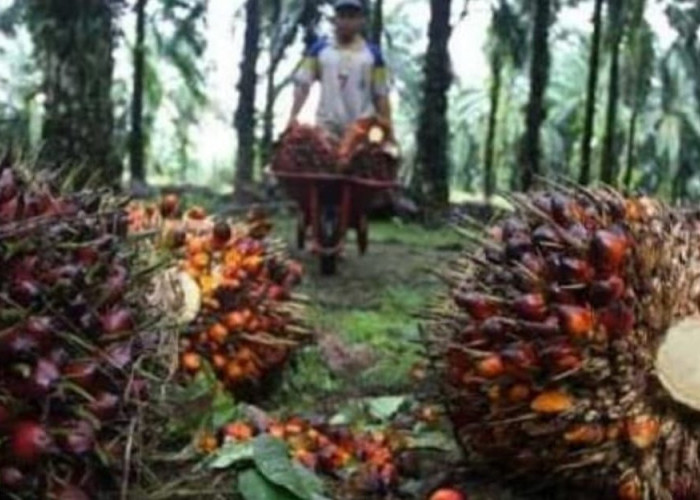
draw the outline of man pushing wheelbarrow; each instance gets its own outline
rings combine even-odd
[[[312,234],[312,250],[319,254],[322,274],[334,274],[336,267],[336,259],[342,248],[345,231],[349,226],[357,231],[359,251],[363,254],[367,246],[367,225],[366,210],[376,194],[396,187],[397,153],[391,121],[387,70],[379,48],[369,43],[362,35],[366,19],[365,7],[362,0],[339,0],[335,3],[334,38],[322,38],[309,48],[295,77],[296,87],[288,127],[280,142],[273,166],[275,174],[290,195],[301,206],[297,235],[300,248],[304,246],[308,229]],[[297,118],[308,98],[311,86],[318,80],[321,90],[315,127],[300,125]]]

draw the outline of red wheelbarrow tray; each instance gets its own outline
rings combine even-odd
[[[380,180],[340,174],[303,172],[291,172],[277,171],[273,174],[279,179],[290,197],[298,203],[301,212],[298,224],[298,246],[303,249],[306,228],[312,226],[312,252],[329,255],[340,253],[344,244],[344,237],[348,227],[356,228],[358,235],[358,245],[360,253],[365,253],[367,246],[367,227],[366,212],[373,197],[382,191],[399,188],[400,184],[395,180]],[[324,247],[319,243],[318,226],[320,207],[318,206],[319,190],[324,188],[337,191],[337,203],[340,208],[340,217],[337,243],[331,247]]]

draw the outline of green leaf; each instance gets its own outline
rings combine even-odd
[[[321,495],[324,489],[324,485],[321,479],[312,471],[306,468],[297,462],[293,462],[293,466],[301,480],[311,495],[312,500],[321,500],[325,497]]]
[[[282,441],[267,435],[261,435],[253,441],[254,454],[253,458],[257,468],[269,481],[285,488],[293,493],[298,497],[305,500],[312,500],[313,488],[306,484],[304,479],[294,467],[290,458],[286,444]]]
[[[387,396],[385,397],[380,397],[369,400],[368,404],[368,408],[371,415],[381,420],[387,420],[397,413],[400,408],[404,403],[406,399],[404,396]]]
[[[243,461],[252,460],[253,456],[253,445],[248,441],[247,443],[235,443],[227,444],[218,451],[208,465],[208,468],[213,469],[224,469]]]
[[[269,481],[256,469],[249,469],[239,475],[238,482],[238,490],[245,500],[298,500],[298,497],[282,488],[279,487]]]

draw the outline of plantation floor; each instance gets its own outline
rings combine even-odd
[[[436,393],[429,377],[423,380],[415,376],[415,369],[424,359],[419,323],[415,315],[424,310],[445,289],[433,272],[457,256],[461,242],[459,236],[450,229],[429,230],[417,225],[408,225],[392,221],[371,223],[369,252],[364,256],[359,256],[351,233],[337,276],[326,277],[319,275],[318,262],[308,252],[293,251],[294,256],[303,262],[306,268],[306,280],[301,291],[310,298],[308,319],[319,333],[318,342],[304,350],[285,379],[283,391],[269,404],[271,408],[288,412],[333,415],[335,420],[353,423],[371,428],[383,419],[397,426],[407,426],[413,435],[414,443],[421,450],[401,458],[414,477],[403,485],[404,498],[426,498],[427,493],[442,482],[460,484],[460,457],[448,426],[442,421],[427,423],[415,417],[436,401]],[[502,491],[484,486],[478,481],[464,485],[471,499],[508,499],[514,498]],[[284,218],[277,220],[277,235],[288,239],[293,249],[295,231],[291,220]]]

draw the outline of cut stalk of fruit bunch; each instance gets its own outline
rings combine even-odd
[[[147,280],[149,273],[127,243],[123,229],[127,216],[123,202],[106,193],[83,192],[78,194],[61,193],[42,180],[45,176],[40,171],[27,176],[20,166],[3,165],[0,169],[0,252],[0,497],[7,493],[14,498],[93,498],[118,491],[124,467],[117,459],[111,467],[102,460],[99,450],[111,443],[125,445],[126,426],[137,410],[137,402],[130,394],[130,387],[143,386],[143,381],[133,371],[135,361],[144,355],[141,331],[146,314],[142,279]],[[78,477],[95,479],[76,486],[71,482]]]
[[[513,197],[514,212],[481,237],[470,236],[471,250],[448,271],[454,277],[450,300],[430,313],[431,358],[443,375],[446,407],[471,465],[519,485],[546,487],[582,488],[593,498],[668,500],[700,498],[700,429],[696,412],[700,411],[700,286],[700,234],[690,217],[673,211],[650,199],[627,199],[610,189],[593,190],[555,187],[548,191]]]

